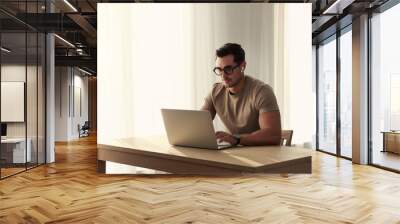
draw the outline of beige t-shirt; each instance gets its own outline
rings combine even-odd
[[[279,109],[276,98],[271,87],[263,82],[249,76],[245,76],[245,86],[239,93],[233,94],[229,93],[229,89],[225,87],[223,83],[215,83],[211,91],[205,99],[205,102],[202,108],[211,111],[214,109],[231,134],[246,134],[251,133],[260,129],[259,122],[259,114],[263,112],[279,111]]]

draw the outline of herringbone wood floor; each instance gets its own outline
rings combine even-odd
[[[40,167],[7,179],[0,181],[0,223],[180,223],[374,223],[400,223],[400,175],[375,168],[366,166],[352,165],[351,162],[318,152],[313,155],[313,175],[245,175],[232,177],[176,176],[163,175],[151,176],[115,176],[96,174],[96,139],[92,137],[67,144],[58,144],[56,148],[57,163]]]

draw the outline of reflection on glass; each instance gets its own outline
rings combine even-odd
[[[400,21],[400,5],[397,5],[382,13],[375,15],[372,19],[372,82],[372,109],[371,113],[372,117],[372,163],[393,169],[400,170],[400,155],[389,151],[383,152],[384,149],[382,132],[392,131],[396,131],[400,130],[400,102],[399,98],[400,94],[400,64],[398,59],[398,55],[400,51],[400,43],[399,45],[400,34],[395,27],[398,27],[398,21]],[[395,148],[400,148],[400,141],[395,141]]]
[[[318,139],[319,143],[319,149],[332,153],[336,153],[336,41],[335,39],[323,45],[320,45],[318,49],[318,60],[319,68],[318,75],[319,73],[318,82],[318,107],[319,121],[318,125],[319,131]]]
[[[340,87],[340,109],[341,131],[341,155],[351,158],[352,156],[352,34],[351,30],[340,37],[340,66],[341,70]]]

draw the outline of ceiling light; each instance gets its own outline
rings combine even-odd
[[[344,9],[346,8],[356,0],[336,0],[336,1],[323,11],[322,14],[342,14]]]
[[[1,51],[3,51],[7,53],[10,53],[12,51],[4,47],[1,47]]]
[[[75,48],[75,45],[74,45],[65,39],[60,36],[56,34],[53,35],[65,43],[73,48]]]
[[[78,67],[78,71],[79,70],[84,73],[90,76],[92,76],[92,74],[87,71],[82,69]]]
[[[78,10],[69,2],[67,1],[69,0],[64,0],[64,1],[74,12],[78,12]]]

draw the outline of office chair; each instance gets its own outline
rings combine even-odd
[[[291,146],[291,143],[293,134],[293,130],[282,130],[281,137],[281,144],[279,145],[284,146]],[[279,175],[282,177],[288,178],[289,176],[289,174],[287,173],[283,173]]]
[[[89,121],[85,121],[84,125],[81,128],[79,124],[78,125],[79,138],[82,137],[86,137],[90,134],[88,133],[90,128]]]
[[[291,146],[292,138],[293,134],[293,130],[282,130],[281,139],[281,144],[279,145],[286,146]]]

